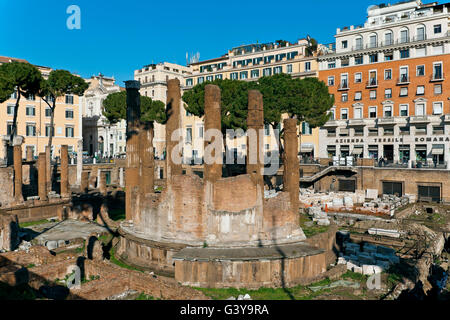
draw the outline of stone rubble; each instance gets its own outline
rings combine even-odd
[[[355,193],[345,192],[338,192],[316,193],[312,190],[306,189],[300,189],[299,197],[299,201],[308,207],[317,207],[323,210],[333,212],[350,212],[370,214],[381,215],[386,215],[393,216],[396,209],[397,209],[411,203],[412,199],[407,195],[402,197],[398,197],[394,195],[384,195],[379,198],[377,193],[375,196],[374,190],[367,190],[366,192],[356,191]]]
[[[398,264],[400,260],[394,249],[382,246],[378,246],[366,243],[364,245],[361,251],[361,245],[349,242],[344,242],[344,252],[340,254],[337,264],[342,264],[347,266],[347,270],[366,275],[371,275],[385,271],[389,269],[391,265]]]

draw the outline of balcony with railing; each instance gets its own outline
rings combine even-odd
[[[392,116],[386,116],[382,118],[379,118],[378,120],[378,124],[381,125],[392,125],[396,124],[396,118]]]
[[[378,87],[378,82],[376,78],[373,78],[369,79],[367,83],[366,88],[374,88]]]
[[[410,79],[408,75],[404,74],[402,75],[400,75],[399,79],[398,77],[397,85],[405,85],[410,83]]]
[[[410,123],[427,123],[431,121],[427,115],[420,115],[418,116],[411,116],[410,119]]]
[[[431,77],[430,82],[438,82],[443,81],[445,80],[444,75],[444,73],[442,72],[434,72],[432,76]]]
[[[344,91],[349,90],[349,88],[348,81],[346,80],[342,80],[339,86],[338,91]]]

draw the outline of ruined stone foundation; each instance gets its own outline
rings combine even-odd
[[[221,152],[212,153],[215,163],[205,165],[205,175],[203,179],[195,175],[182,175],[181,165],[170,155],[178,152],[172,143],[168,144],[168,153],[166,158],[167,186],[161,193],[143,192],[145,180],[134,181],[127,198],[131,203],[127,204],[128,221],[122,223],[119,231],[122,237],[117,252],[120,258],[135,265],[174,275],[176,280],[185,285],[207,287],[235,287],[258,288],[262,286],[274,287],[306,283],[326,270],[326,255],[324,250],[313,247],[304,242],[306,238],[299,225],[298,208],[298,184],[290,183],[288,192],[282,192],[272,199],[264,199],[263,165],[257,156],[264,133],[263,129],[263,96],[257,91],[249,91],[248,127],[256,130],[256,146],[250,141],[248,153],[256,162],[247,165],[247,174],[229,178],[222,178]],[[220,91],[217,86],[207,85],[205,89],[205,133],[210,129],[220,130]],[[172,137],[180,112],[179,80],[170,80],[167,101],[169,120],[166,129],[166,137]],[[129,138],[128,143],[134,143],[132,148],[127,148],[127,152],[133,152],[133,156],[141,154],[139,145]],[[286,157],[297,156],[296,141],[285,142],[291,147]],[[130,170],[135,170],[143,160],[135,158]],[[127,90],[135,94],[137,84],[133,82]],[[219,141],[205,140],[205,149]],[[147,160],[146,166],[152,166],[152,158]],[[288,135],[288,139],[298,139],[295,135]],[[129,103],[128,108],[138,107]],[[128,110],[127,115],[136,113]],[[148,149],[148,141],[144,147]]]

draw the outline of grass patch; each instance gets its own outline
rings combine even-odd
[[[127,264],[119,260],[115,257],[115,249],[113,248],[111,248],[110,253],[110,262],[122,268],[127,268],[125,269],[133,270],[141,272],[145,272],[144,271],[133,266]]]
[[[110,208],[108,212],[109,217],[114,221],[121,221],[125,220],[126,216],[125,212],[125,208]]]
[[[320,295],[331,291],[331,289],[325,289],[314,292],[307,287],[321,286],[330,284],[332,281],[327,278],[321,281],[305,286],[300,285],[292,288],[261,288],[256,290],[229,288],[218,289],[214,288],[193,288],[202,292],[207,296],[215,300],[225,300],[231,297],[238,298],[239,295],[249,294],[253,300],[311,300]]]
[[[106,245],[112,240],[114,236],[111,234],[110,233],[106,234],[100,235],[98,239],[105,245]]]
[[[306,237],[309,238],[317,234],[323,233],[328,231],[329,230],[329,226],[319,226],[308,216],[304,214],[300,214],[300,226],[305,234]],[[309,224],[313,223],[312,224],[312,225]]]
[[[349,279],[360,282],[367,282],[368,277],[365,275],[359,273],[353,272],[349,270],[344,274],[341,276],[345,279]]]
[[[21,228],[25,228],[29,227],[43,224],[51,222],[46,219],[43,219],[43,220],[28,222],[19,223],[19,227]]]
[[[137,296],[135,300],[157,300],[152,296],[148,295],[143,292],[142,292],[138,295],[140,296]]]
[[[30,265],[26,266],[27,269],[31,269],[31,268],[35,267],[35,264],[31,264],[33,263],[29,264]]]

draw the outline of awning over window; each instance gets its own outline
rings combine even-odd
[[[423,145],[416,145],[415,148],[416,151],[427,151],[427,146],[425,145],[421,146]]]
[[[349,129],[340,129],[340,134],[347,134],[348,136],[349,133]]]
[[[355,155],[361,155],[363,152],[363,148],[356,148],[356,146],[353,150],[352,154]]]
[[[308,153],[313,152],[314,148],[314,145],[310,143],[305,143],[301,145],[300,150],[301,153]]]
[[[336,146],[334,145],[332,146],[327,146],[327,150],[331,150],[335,151],[336,150]]]
[[[349,146],[341,146],[340,150],[343,151],[349,151]]]
[[[432,151],[432,155],[443,155],[444,153],[444,149],[440,148],[433,148]]]

